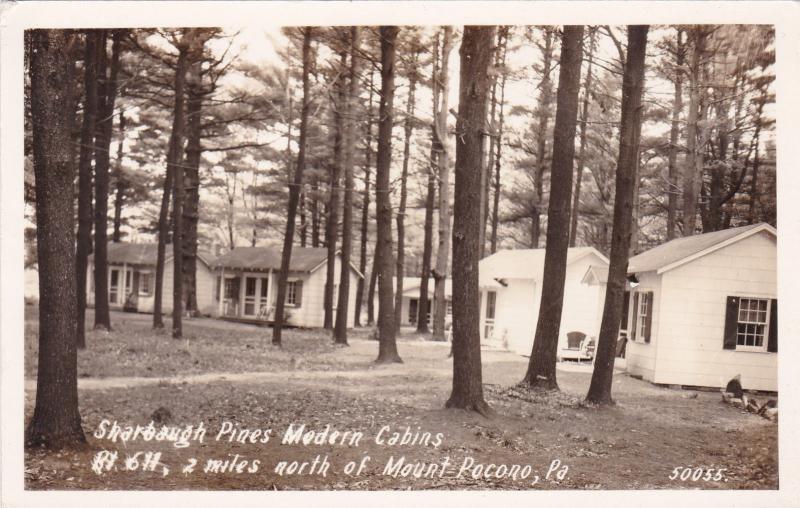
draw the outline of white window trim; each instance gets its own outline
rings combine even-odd
[[[147,297],[152,296],[153,292],[153,283],[154,277],[152,272],[148,271],[139,271],[140,278],[138,295]],[[149,279],[148,291],[142,291],[142,281],[145,276]]]
[[[633,329],[636,333],[634,343],[649,344],[645,339],[645,335],[643,332],[643,328],[647,320],[642,318],[647,318],[648,315],[652,315],[653,309],[654,291],[645,288],[640,291],[631,292],[631,298],[638,294],[636,313],[636,322],[632,324]],[[650,307],[647,309],[649,314],[642,314],[642,306],[646,299],[646,295],[651,292],[653,296],[650,300]]]
[[[290,307],[297,308],[298,306],[296,302],[296,291],[294,294],[295,302],[289,302],[290,293],[290,289],[291,285],[301,281],[300,279],[287,279],[286,296],[285,307]]]
[[[738,299],[737,314],[737,328],[736,347],[734,351],[740,352],[768,353],[768,349],[772,302],[772,297],[757,296],[735,295]],[[762,342],[762,346],[754,346],[738,345],[738,324],[741,322],[738,320],[739,312],[739,307],[741,304],[742,300],[764,300],[767,302],[766,309],[766,314],[764,326],[764,337]],[[751,323],[754,324],[763,324],[761,323]],[[752,322],[743,322],[747,324]]]

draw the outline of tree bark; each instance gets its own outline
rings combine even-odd
[[[670,135],[670,144],[668,158],[668,196],[667,219],[667,241],[676,238],[676,221],[678,205],[678,175],[677,158],[679,150],[678,143],[680,131],[680,115],[683,108],[683,70],[685,51],[685,44],[683,38],[684,31],[678,26],[676,36],[676,51],[674,83],[674,94]]]
[[[392,139],[395,66],[396,45],[399,28],[395,26],[380,26],[381,65],[381,100],[379,110],[379,122],[376,182],[377,234],[376,256],[379,264],[379,309],[378,324],[379,352],[376,363],[402,362],[397,350],[396,339],[396,329],[394,321],[392,271],[393,273],[392,238],[390,186],[391,147]]]
[[[112,53],[110,64],[105,52],[107,31],[103,31],[100,40],[100,56],[98,67],[100,79],[98,91],[98,118],[96,123],[97,129],[95,135],[95,235],[94,272],[95,294],[95,328],[111,330],[108,292],[107,242],[110,148],[117,84],[117,76],[119,69],[120,33],[115,31],[112,36]]]
[[[85,335],[85,316],[87,297],[87,283],[88,257],[92,248],[92,200],[93,196],[92,183],[92,159],[94,148],[97,111],[97,69],[100,34],[97,30],[87,30],[85,36],[84,79],[84,99],[80,149],[79,153],[78,200],[78,220],[76,258],[77,329],[76,336],[78,349],[86,348]]]
[[[198,315],[197,294],[197,281],[196,277],[197,267],[200,177],[199,173],[202,151],[201,139],[202,133],[202,106],[203,96],[201,67],[202,47],[190,56],[191,60],[188,64],[186,110],[186,146],[184,162],[184,181],[185,197],[183,205],[183,278],[185,309],[191,315]]]
[[[33,415],[26,429],[25,443],[27,447],[42,446],[50,448],[62,448],[85,443],[78,403],[77,376],[77,298],[75,270],[74,171],[71,134],[74,120],[75,47],[78,43],[77,33],[71,30],[33,30],[29,32],[30,92],[36,203],[37,249],[39,272],[39,341],[36,398]]]
[[[368,287],[367,301],[368,319],[368,326],[371,326],[375,324],[375,294],[377,285],[379,265],[377,254],[377,245],[376,247],[376,251],[373,257],[372,267],[370,273],[370,279]]]
[[[370,70],[369,89],[369,103],[367,111],[365,160],[364,165],[364,191],[362,197],[360,238],[360,253],[359,266],[362,276],[358,282],[355,307],[355,326],[360,328],[364,296],[367,261],[368,227],[369,222],[370,188],[372,144],[373,100],[374,93],[373,84],[373,72]],[[370,276],[370,292],[368,301],[369,315],[369,324],[372,324],[374,316],[373,314],[374,282]]]
[[[114,170],[116,187],[115,192],[113,228],[112,242],[117,243],[121,242],[121,237],[122,213],[124,202],[124,195],[126,191],[126,183],[122,166],[124,150],[125,116],[122,110],[119,115],[119,130],[120,138],[117,145],[117,153]]]
[[[459,108],[456,129],[456,144],[453,241],[453,374],[452,392],[445,407],[473,410],[483,415],[489,414],[489,407],[483,398],[481,364],[478,265],[480,258],[479,234],[482,218],[480,209],[474,203],[480,199],[483,164],[483,138],[486,132],[487,100],[490,84],[488,70],[491,63],[495,28],[490,26],[465,26],[460,51],[460,63]]]
[[[587,138],[588,110],[592,84],[592,68],[595,45],[595,32],[592,28],[589,43],[587,74],[584,83],[584,93],[582,107],[578,157],[576,163],[576,170],[571,215],[571,219],[569,243],[570,248],[576,246],[578,222],[580,211],[580,197],[583,171],[585,160],[585,153]]]
[[[701,72],[705,50],[705,39],[707,34],[702,27],[694,27],[692,36],[693,47],[690,65],[690,96],[689,111],[687,121],[687,154],[684,172],[683,193],[683,236],[690,236],[695,233],[697,216],[697,206],[699,186],[702,173],[704,143],[699,143],[700,133],[699,124],[702,118],[701,89],[703,85],[701,81]]]
[[[494,170],[493,201],[491,225],[490,247],[490,251],[493,255],[497,251],[499,218],[499,207],[501,184],[500,180],[501,170],[502,142],[504,123],[504,108],[505,88],[508,75],[505,68],[506,61],[509,30],[509,27],[501,27],[500,31],[503,35],[501,47],[502,54],[500,65],[502,74],[500,88],[499,114],[496,147],[496,154],[494,158]]]
[[[343,149],[344,139],[345,91],[344,69],[347,63],[347,53],[343,48],[340,53],[341,68],[334,84],[337,94],[336,102],[333,106],[334,126],[334,159],[331,172],[330,194],[328,204],[328,212],[326,224],[326,239],[327,253],[326,282],[324,290],[324,328],[333,330],[334,322],[334,312],[333,305],[334,297],[336,248],[338,239],[339,211],[341,196],[341,181],[345,155]]]
[[[195,36],[194,29],[186,29],[181,38],[174,82],[175,99],[173,113],[173,120],[167,157],[167,171],[173,173],[173,232],[172,236],[173,254],[173,299],[172,322],[172,337],[176,339],[182,338],[183,290],[183,261],[184,257],[183,248],[183,204],[184,198],[183,159],[186,123],[185,110],[185,93],[186,75],[189,65],[189,54],[195,50]]]
[[[399,206],[396,218],[397,228],[397,246],[396,269],[395,300],[394,308],[395,314],[395,324],[398,334],[402,320],[403,283],[405,268],[405,217],[407,205],[407,190],[408,168],[410,157],[410,147],[415,111],[415,96],[418,77],[418,71],[417,67],[421,48],[417,45],[413,51],[410,64],[409,87],[404,124],[404,143]]]
[[[555,368],[563,303],[568,248],[569,244],[570,205],[575,149],[575,141],[582,56],[583,25],[564,27],[561,45],[560,67],[554,130],[548,222],[540,307],[535,336],[527,372],[523,382],[530,386],[548,389],[558,389]]]
[[[173,182],[173,174],[167,165],[164,178],[158,224],[158,236],[155,280],[153,322],[153,329],[164,329],[162,308],[163,296],[163,279],[166,249],[169,233],[169,220],[170,198],[172,194]]]
[[[347,325],[349,310],[352,238],[353,192],[354,180],[353,173],[355,141],[355,122],[356,105],[359,89],[359,58],[356,56],[359,50],[359,28],[354,26],[350,28],[350,53],[349,85],[346,98],[344,144],[344,188],[342,239],[341,259],[339,288],[334,335],[334,343],[347,346]]]
[[[613,404],[611,392],[616,346],[622,314],[624,293],[626,283],[632,222],[631,215],[642,119],[642,97],[644,86],[645,57],[649,25],[635,25],[628,27],[627,57],[624,65],[620,136],[620,148],[617,167],[612,240],[608,280],[594,369],[586,400],[600,404]]]
[[[450,192],[449,185],[450,175],[448,147],[447,140],[448,134],[447,129],[449,82],[448,74],[449,70],[449,57],[452,47],[452,27],[447,26],[443,28],[442,50],[439,73],[435,81],[435,100],[433,128],[435,137],[434,144],[437,156],[439,186],[438,233],[438,246],[435,267],[433,271],[434,285],[433,340],[445,341],[445,324],[447,308],[446,294],[445,290],[448,271],[448,260],[450,253]]]
[[[430,332],[428,324],[428,318],[430,309],[429,286],[432,259],[433,241],[433,221],[434,205],[436,194],[435,152],[431,149],[431,165],[428,169],[428,174],[425,204],[424,233],[423,248],[422,271],[420,281],[420,290],[418,303],[417,322],[417,333],[426,334]]]
[[[302,81],[303,93],[300,130],[298,144],[298,156],[293,180],[290,185],[286,227],[283,243],[281,263],[278,280],[277,296],[272,339],[272,345],[281,345],[288,274],[290,265],[295,228],[296,215],[300,191],[303,181],[303,173],[305,169],[305,157],[309,115],[311,103],[309,74],[312,63],[310,47],[313,27],[304,27],[302,51],[303,59]]]

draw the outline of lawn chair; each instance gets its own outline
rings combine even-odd
[[[588,337],[585,333],[578,331],[567,332],[567,347],[560,350],[558,356],[558,360],[573,359],[578,361],[579,364],[581,360],[593,360],[594,356],[595,346],[594,338]]]

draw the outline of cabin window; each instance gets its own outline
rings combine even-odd
[[[286,299],[286,305],[293,306],[300,306],[302,301],[302,281],[297,280],[287,282]]]
[[[740,298],[739,302],[738,313],[736,343],[736,349],[749,350],[766,350],[766,337],[768,336],[769,316],[769,301],[766,299],[750,298]]]
[[[452,314],[452,300],[447,300],[446,314],[449,316],[453,315]]]
[[[496,291],[487,291],[487,299],[485,315],[485,319],[484,338],[488,339],[492,338],[494,329],[496,305]]]
[[[652,325],[653,303],[653,292],[648,291],[644,292],[634,292],[632,328],[632,339],[636,341],[650,343]]]
[[[239,288],[237,284],[238,280],[233,278],[226,278],[224,287],[225,289],[225,299],[238,300],[238,296]]]
[[[148,273],[140,273],[139,282],[139,294],[143,296],[149,296],[151,293],[151,282],[152,274]]]
[[[496,299],[496,291],[488,291],[487,296],[486,319],[495,319]]]

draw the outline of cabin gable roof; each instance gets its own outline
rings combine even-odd
[[[765,222],[756,224],[685,237],[672,240],[631,258],[628,265],[628,273],[654,271],[659,275],[727,246],[761,232],[765,232],[777,238],[777,230]]]

